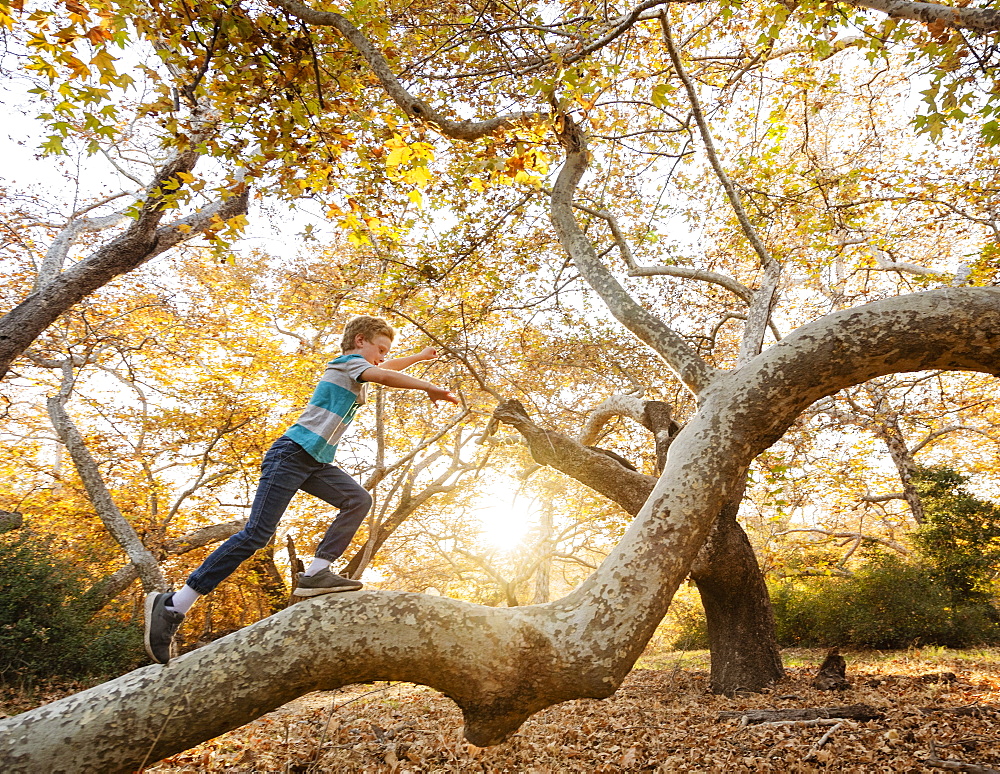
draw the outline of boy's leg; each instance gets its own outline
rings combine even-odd
[[[305,575],[301,577],[295,593],[300,596],[312,596],[334,592],[355,590],[362,587],[361,582],[343,578],[329,571],[329,564],[339,558],[347,548],[371,507],[372,499],[368,492],[348,474],[340,468],[330,465],[315,473],[300,486],[302,490],[317,497],[338,508],[339,512],[327,530],[315,553],[316,559]]]
[[[266,545],[276,530],[280,519],[299,486],[315,471],[324,465],[317,462],[297,444],[289,439],[279,438],[268,451],[263,461],[261,478],[246,526],[219,546],[188,578],[186,587],[201,595],[209,593],[253,553]],[[145,637],[147,653],[157,663],[166,663],[169,659],[169,643],[184,616],[170,607],[172,594],[159,594],[152,592],[146,596]]]
[[[286,438],[280,438],[265,455],[260,482],[252,505],[246,526],[219,546],[188,578],[187,585],[199,594],[208,594],[243,562],[258,550],[265,547],[276,531],[279,522],[294,494],[323,463],[318,463],[296,443]]]

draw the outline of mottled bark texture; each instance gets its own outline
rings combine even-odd
[[[692,566],[691,575],[697,586],[706,612],[711,658],[711,687],[714,692],[730,694],[742,691],[759,691],[782,678],[784,673],[776,638],[774,616],[765,582],[748,538],[736,519],[745,486],[722,509],[709,538]],[[541,428],[530,419],[522,404],[514,399],[498,405],[493,414],[494,420],[513,426],[526,438],[534,461],[554,467],[616,502],[634,516],[655,487],[656,479],[615,465],[614,460],[598,453],[563,434]],[[667,406],[651,400],[643,412],[657,442],[658,467],[662,468],[666,461],[670,439],[678,429]]]
[[[896,415],[887,416],[881,423],[876,425],[875,431],[877,436],[885,443],[891,458],[898,472],[903,487],[904,497],[910,509],[914,520],[917,525],[922,525],[925,520],[922,500],[913,482],[914,477],[917,471],[917,465],[907,445]]]
[[[234,728],[303,693],[368,680],[405,680],[434,687],[454,699],[464,714],[466,738],[477,745],[499,744],[540,708],[573,698],[609,696],[631,670],[709,535],[723,504],[739,496],[749,462],[776,441],[808,405],[841,389],[888,373],[936,369],[1000,373],[1000,288],[950,288],[889,299],[828,315],[798,329],[737,370],[718,374],[700,396],[699,409],[671,443],[664,471],[623,537],[599,568],[564,599],[543,605],[495,609],[428,595],[364,591],[309,600],[162,666],[149,666],[84,692],[0,722],[0,772],[126,772]]]

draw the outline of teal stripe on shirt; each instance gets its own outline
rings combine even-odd
[[[331,463],[334,459],[337,448],[337,444],[329,445],[324,438],[314,433],[301,425],[295,424],[283,434],[297,443],[318,462]]]
[[[328,381],[321,381],[317,386],[309,402],[312,405],[316,405],[341,416],[345,416],[356,402],[356,394],[346,388]]]

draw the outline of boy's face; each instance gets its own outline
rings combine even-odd
[[[362,355],[372,365],[377,366],[384,362],[389,351],[392,345],[392,341],[386,335],[375,335],[371,341],[365,339],[362,335],[358,335],[355,339],[355,352]]]

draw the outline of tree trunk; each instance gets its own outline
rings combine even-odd
[[[730,500],[721,511],[709,538],[692,567],[691,576],[698,588],[706,615],[711,656],[711,671],[710,682],[712,691],[729,695],[744,691],[758,692],[785,676],[776,639],[774,615],[765,581],[748,538],[736,518],[744,494],[741,490],[738,496]]]
[[[0,533],[21,529],[24,523],[22,514],[15,512],[0,511]]]
[[[882,439],[898,472],[903,488],[904,496],[916,524],[921,526],[925,520],[922,500],[913,482],[917,467],[912,455],[909,450],[896,416],[891,416],[876,425],[876,435]]]
[[[246,570],[254,579],[265,599],[267,604],[267,615],[272,615],[282,610],[286,607],[290,592],[274,562],[274,537],[271,542],[264,548],[255,553],[246,564]]]
[[[555,546],[553,540],[553,515],[551,507],[546,506],[542,511],[540,518],[541,535],[535,550],[542,553],[535,574],[534,593],[531,604],[541,604],[550,602],[550,585],[551,571]]]
[[[130,771],[239,726],[304,693],[372,680],[403,680],[431,686],[452,698],[464,713],[466,739],[481,746],[505,741],[534,712],[567,699],[607,697],[621,684],[649,640],[708,537],[723,505],[739,497],[750,462],[775,442],[810,404],[846,387],[893,372],[954,368],[1000,374],[1000,288],[948,288],[879,302],[833,313],[793,332],[736,371],[715,374],[695,413],[672,443],[665,470],[622,539],[597,570],[567,597],[549,604],[514,608],[490,608],[422,594],[365,591],[310,599],[163,666],[152,665],[76,695],[0,721],[0,769],[7,774],[44,771],[105,772]]]

